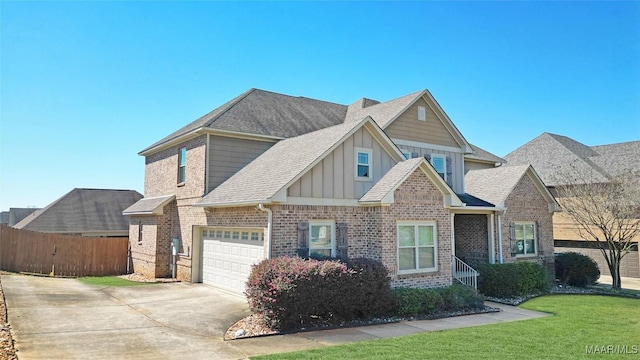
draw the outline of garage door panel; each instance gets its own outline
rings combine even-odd
[[[239,293],[243,293],[245,289],[245,285],[252,265],[263,259],[263,249],[262,242],[255,242],[259,244],[244,243],[240,242],[236,243],[228,242],[221,240],[204,238],[203,243],[203,283],[227,289]]]

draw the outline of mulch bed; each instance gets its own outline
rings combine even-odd
[[[324,330],[385,324],[394,323],[402,321],[423,320],[429,320],[441,318],[495,312],[499,312],[500,309],[487,306],[480,309],[467,309],[453,312],[441,313],[435,315],[412,317],[399,317],[395,316],[351,321],[342,323],[338,325],[317,326],[313,327],[281,332],[274,330],[265,325],[262,316],[258,314],[253,314],[237,322],[228,329],[224,336],[224,340],[232,340],[264,336]]]

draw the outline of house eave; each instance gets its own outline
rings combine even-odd
[[[236,207],[255,206],[259,204],[271,204],[274,202],[270,199],[266,199],[264,200],[258,200],[238,201],[234,202],[214,203],[196,203],[192,205],[193,207],[210,208]]]

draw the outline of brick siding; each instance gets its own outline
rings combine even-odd
[[[533,261],[545,266],[547,270],[550,274],[555,274],[554,263],[554,248],[552,214],[548,209],[548,203],[535,186],[532,180],[528,176],[524,176],[507,197],[505,204],[507,211],[502,217],[501,228],[503,242],[502,251],[505,262],[522,261]],[[537,247],[537,255],[530,257],[515,257],[511,255],[510,228],[510,223],[521,221],[535,221],[537,224],[537,234],[538,238]]]
[[[455,251],[456,256],[471,266],[476,267],[480,264],[485,264],[489,262],[488,247],[488,220],[487,215],[481,214],[456,214],[454,221]]]

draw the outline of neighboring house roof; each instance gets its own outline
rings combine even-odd
[[[4,224],[2,225],[8,224],[9,220],[9,212],[7,211],[2,211],[4,212],[0,212],[0,224]]]
[[[506,160],[495,155],[475,145],[469,144],[474,151],[474,153],[466,154],[464,156],[465,160],[467,160],[497,164],[503,164],[507,162]]]
[[[394,192],[416,169],[420,167],[439,190],[443,193],[445,200],[445,205],[454,206],[462,206],[462,202],[453,191],[426,160],[423,156],[399,162],[392,168],[366,193],[358,200],[362,203],[373,204],[389,204],[394,203]]]
[[[141,151],[144,154],[163,144],[202,129],[207,129],[237,132],[283,138],[288,138],[297,136],[342,123],[347,111],[347,106],[303,97],[297,97],[256,89],[251,89],[178,130]]]
[[[565,177],[577,172],[587,174],[598,182],[608,182],[611,178],[629,170],[640,171],[640,141],[622,143],[589,147],[568,137],[545,132],[504,157],[510,165],[531,164],[536,170],[547,186],[556,186],[566,183]]]
[[[88,233],[92,232],[103,233],[128,231],[129,222],[122,214],[123,210],[140,199],[142,195],[136,191],[128,190],[88,189],[76,188],[50,204],[46,207],[33,213],[14,226],[15,228],[35,231],[57,233]]]
[[[143,198],[138,201],[127,208],[121,213],[124,215],[162,215],[164,206],[170,202],[175,199],[175,195],[168,195],[166,196],[159,196],[155,197]]]
[[[371,118],[366,118],[359,122],[349,122],[333,126],[307,134],[283,140],[277,143],[204,197],[195,206],[228,206],[275,202],[285,200],[287,187],[308,171],[345,140],[361,127],[365,127],[377,135],[377,139],[386,139],[386,146],[390,153],[395,153],[398,162],[404,159],[402,154]]]
[[[559,206],[554,198],[533,168],[529,165],[519,165],[515,166],[503,166],[489,169],[473,170],[467,172],[464,179],[466,192],[470,195],[500,207],[504,207],[506,199],[524,176],[529,176],[538,190],[545,198],[549,204],[550,211],[559,211]]]

